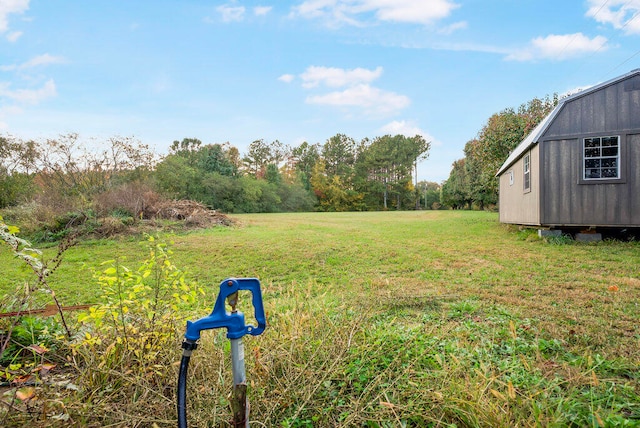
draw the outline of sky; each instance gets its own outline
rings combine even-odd
[[[640,67],[640,0],[310,0],[306,1],[122,0],[0,0],[0,135],[29,139],[46,139],[76,132],[89,146],[114,137],[133,137],[164,155],[173,141],[196,137],[206,144],[228,142],[244,153],[251,142],[260,139],[296,146],[303,142],[322,143],[340,132],[358,141],[388,134],[421,135],[431,142],[430,157],[418,166],[418,179],[439,182],[447,179],[454,161],[463,157],[464,144],[475,137],[491,115],[547,95],[565,94],[612,79]]]

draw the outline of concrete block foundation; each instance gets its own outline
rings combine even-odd
[[[602,241],[602,234],[600,233],[577,233],[575,236],[575,240],[579,242],[597,242]]]
[[[560,230],[538,229],[538,235],[540,238],[551,237],[558,237],[562,236],[562,231]]]

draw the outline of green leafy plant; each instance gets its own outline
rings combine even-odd
[[[149,256],[135,268],[128,267],[120,260],[110,260],[102,263],[101,268],[94,272],[94,278],[102,291],[101,304],[94,306],[77,318],[82,325],[80,338],[74,346],[74,362],[79,372],[83,388],[92,396],[96,394],[107,401],[117,397],[122,400],[136,402],[151,394],[168,394],[168,382],[177,345],[178,329],[183,326],[181,312],[186,307],[194,308],[201,290],[197,283],[188,279],[187,274],[172,263],[170,245],[150,236],[145,243]]]
[[[49,318],[41,318],[30,316],[19,317],[13,329],[11,339],[3,353],[0,357],[0,365],[5,366],[9,364],[14,364],[21,361],[25,357],[36,356],[44,352],[55,351],[58,347],[64,337],[64,332],[60,324],[55,319]]]
[[[61,323],[68,337],[73,336],[62,310],[62,306],[54,291],[48,284],[48,278],[61,264],[63,255],[75,242],[74,238],[70,237],[60,242],[57,254],[51,260],[43,261],[41,251],[32,247],[30,242],[18,237],[19,228],[6,224],[0,216],[0,241],[7,245],[15,257],[29,267],[35,276],[35,281],[19,287],[14,296],[4,301],[2,307],[6,309],[14,309],[15,315],[2,328],[3,333],[0,345],[0,355],[5,358],[4,353],[10,345],[13,331],[23,322],[21,318],[22,312],[28,310],[35,299],[34,292],[47,295],[53,300],[57,308]]]

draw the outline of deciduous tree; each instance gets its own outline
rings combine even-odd
[[[557,103],[557,95],[541,99],[536,98],[521,105],[518,109],[508,108],[491,116],[475,138],[467,143],[464,150],[465,156],[465,187],[467,193],[464,199],[471,202],[480,208],[498,203],[498,181],[495,175],[498,169],[507,158],[509,154],[551,111]],[[455,168],[451,172],[459,175],[448,179],[460,180],[460,171]],[[454,185],[446,187],[448,192],[453,187],[461,189],[458,182]]]

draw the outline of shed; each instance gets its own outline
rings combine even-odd
[[[512,152],[496,174],[499,179],[499,212],[501,222],[554,229],[569,228],[615,228],[640,227],[640,68],[560,100],[558,104]]]

